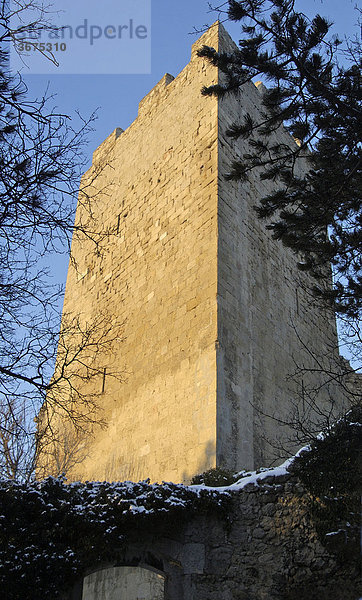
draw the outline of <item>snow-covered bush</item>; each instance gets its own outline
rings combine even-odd
[[[191,481],[191,485],[203,485],[207,486],[214,487],[228,486],[236,482],[238,479],[231,471],[217,467],[205,471],[202,473],[194,476]]]
[[[303,451],[294,459],[289,469],[292,473],[296,474],[310,494],[310,505],[316,528],[322,542],[342,560],[349,560],[359,555],[359,529],[360,519],[359,514],[361,487],[362,406],[355,406],[328,431],[321,434]]]
[[[136,537],[142,538],[149,530],[157,531],[160,535],[172,524],[172,528],[191,515],[224,510],[231,495],[211,490],[194,489],[170,483],[150,485],[148,481],[136,483],[128,482],[120,483],[92,482],[67,484],[61,479],[49,478],[32,484],[21,484],[11,481],[0,481],[0,586],[2,597],[8,600],[53,600],[88,568],[92,568],[105,561],[115,561],[127,542]]]

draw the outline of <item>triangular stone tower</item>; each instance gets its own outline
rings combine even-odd
[[[123,323],[124,341],[114,341],[111,351],[98,352],[99,375],[83,386],[86,393],[98,392],[105,427],[95,427],[85,442],[84,458],[67,473],[70,478],[119,480],[126,479],[189,480],[191,476],[215,465],[237,470],[269,464],[274,457],[270,441],[281,436],[281,428],[265,414],[284,418],[290,411],[292,398],[297,398],[298,388],[289,377],[305,359],[303,347],[320,358],[337,345],[334,317],[316,310],[308,294],[309,280],[298,271],[295,256],[273,239],[252,209],[271,183],[260,181],[255,175],[245,185],[224,179],[232,161],[243,152],[242,142],[235,143],[224,133],[240,112],[258,113],[263,90],[250,82],[238,95],[221,99],[201,96],[201,88],[218,82],[218,71],[195,53],[204,45],[227,51],[235,47],[225,29],[216,22],[193,46],[191,61],[175,79],[167,74],[140,103],[138,117],[125,132],[118,128],[94,153],[93,165],[83,181],[90,181],[97,169],[101,170],[94,183],[94,217],[112,231],[99,255],[87,239],[73,241],[73,253],[78,265],[69,267],[64,306],[65,313],[82,313],[83,320],[91,322],[101,310]],[[288,145],[295,143],[284,130],[279,133]],[[305,374],[302,384],[304,390],[314,382]],[[124,373],[124,383],[110,375],[118,371]],[[76,220],[83,220],[83,207],[79,205]]]

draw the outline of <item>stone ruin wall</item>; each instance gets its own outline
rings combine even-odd
[[[328,414],[330,407],[330,393],[336,400],[336,416],[348,399],[341,399],[341,390],[325,383],[332,380],[328,372],[336,373],[340,368],[335,318],[331,311],[323,310],[311,293],[315,281],[296,267],[298,259],[294,253],[272,237],[266,228],[268,221],[259,219],[254,211],[259,199],[275,191],[274,182],[260,179],[260,172],[255,171],[250,174],[247,182],[228,181],[226,177],[233,163],[249,151],[247,142],[242,139],[234,141],[226,132],[237,119],[242,119],[248,112],[256,122],[262,112],[261,97],[266,88],[260,83],[242,86],[237,96],[229,95],[219,101],[218,116],[219,127],[218,152],[218,354],[218,464],[227,464],[230,469],[239,470],[238,457],[243,456],[247,467],[266,466],[278,452],[273,446],[284,443],[293,433],[277,421],[291,422],[297,406],[300,414],[308,415],[308,403],[313,401],[316,390],[319,406]],[[220,49],[225,52],[233,52],[237,47],[225,30],[220,27]],[[296,143],[287,131],[280,127],[273,141],[293,147]],[[297,173],[302,176],[308,165],[301,158],[296,164]],[[289,450],[292,454],[297,448],[289,445]]]
[[[273,239],[253,212],[253,206],[268,186],[255,178],[242,185],[224,180],[231,161],[246,149],[224,134],[237,110],[259,112],[261,93],[253,84],[245,86],[239,97],[220,100],[201,96],[201,87],[218,82],[217,70],[195,54],[203,44],[228,50],[233,43],[221,25],[215,24],[193,47],[191,61],[175,79],[167,74],[140,103],[138,117],[125,132],[118,128],[94,153],[93,166],[84,176],[83,186],[89,184],[94,218],[110,231],[98,255],[89,240],[74,238],[72,252],[77,262],[69,267],[63,314],[81,311],[85,323],[103,310],[115,325],[123,323],[121,339],[115,341],[111,351],[94,356],[101,374],[83,392],[96,392],[107,427],[97,428],[84,441],[84,459],[66,474],[72,479],[144,479],[181,481],[216,465],[238,470],[270,463],[273,455],[268,441],[282,434],[275,421],[263,418],[262,413],[286,417],[295,388],[287,378],[296,368],[295,361],[304,361],[302,343],[318,357],[325,356],[337,344],[334,318],[315,309],[306,290],[311,282],[297,270],[295,256]],[[84,212],[79,204],[76,220],[83,220]],[[287,143],[294,143],[285,131],[281,133]],[[314,385],[308,374],[302,385]],[[123,382],[109,374],[122,373]]]
[[[185,524],[174,522],[170,531],[160,537],[157,531],[135,536],[116,565],[132,565],[133,571],[137,565],[152,571],[148,581],[153,581],[156,573],[164,575],[164,591],[159,586],[157,598],[168,600],[358,600],[360,582],[358,569],[347,562],[341,564],[332,550],[321,544],[308,511],[308,498],[298,480],[289,475],[265,478],[258,486],[250,484],[235,495],[226,516],[194,517]],[[126,597],[153,600],[154,596],[136,592],[147,578],[147,571],[140,571],[144,580],[134,579],[131,589],[129,578],[129,566],[126,570],[126,576],[118,568],[118,580],[115,575],[114,564],[102,566],[111,567],[110,571],[95,569],[86,582],[89,595],[83,595],[81,582],[65,600],[104,600],[99,590],[115,588],[115,598],[122,597],[123,579],[134,593]],[[97,597],[89,593],[98,589]]]
[[[72,251],[78,263],[78,270],[70,266],[66,287],[64,311],[71,312],[81,307],[85,321],[101,310],[106,310],[116,321],[124,322],[123,333],[125,340],[114,346],[113,353],[99,357],[99,368],[123,373],[122,383],[108,376],[100,401],[108,428],[96,430],[94,440],[86,442],[89,452],[82,464],[70,473],[71,478],[120,480],[127,479],[180,480],[215,465],[216,435],[216,365],[215,342],[217,335],[217,100],[203,98],[200,93],[202,86],[217,81],[217,72],[196,57],[175,79],[168,75],[140,102],[138,117],[126,131],[116,130],[94,154],[92,169],[84,176],[83,185],[99,170],[91,196],[100,198],[94,207],[96,220],[113,230],[100,257],[86,240],[74,241]],[[94,384],[102,391],[102,375]],[[79,208],[76,219],[83,218]]]

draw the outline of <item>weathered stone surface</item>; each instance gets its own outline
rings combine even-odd
[[[356,600],[359,596],[359,570],[353,566],[359,559],[342,562],[318,540],[308,509],[308,498],[294,493],[294,488],[282,484],[272,503],[265,505],[262,501],[264,489],[258,487],[255,494],[245,492],[235,495],[226,520],[223,516],[195,517],[181,527],[175,522],[173,537],[160,538],[155,531],[153,535],[139,533],[134,542],[130,543],[119,563],[136,565],[153,570],[156,564],[159,573],[165,577],[164,600]],[[112,590],[118,585],[119,597],[133,600],[133,595],[122,595],[120,584],[121,574],[118,570],[116,579],[103,582],[103,589]],[[276,515],[268,520],[268,534],[261,537],[264,510],[272,504]],[[126,570],[125,584],[130,591],[140,582],[139,573],[133,583]],[[103,573],[100,578],[92,574],[86,581],[86,589],[105,578]],[[77,587],[65,600],[81,600],[81,586]],[[147,586],[157,584],[154,577],[148,577],[141,573]],[[99,600],[102,596],[82,595],[87,600]],[[158,596],[136,596],[150,600]]]
[[[200,543],[186,543],[182,548],[182,553],[180,557],[181,564],[183,565],[183,570],[185,574],[203,573],[205,564],[205,546]]]
[[[164,600],[164,579],[156,573],[150,570],[131,567],[114,567],[95,572],[84,579],[83,588],[82,600],[118,600],[122,598],[129,600]]]
[[[181,481],[216,465],[235,470],[269,464],[274,457],[272,447],[265,440],[285,435],[273,420],[263,417],[264,413],[286,420],[291,409],[290,397],[296,397],[296,383],[289,379],[297,364],[309,367],[314,353],[320,362],[337,346],[334,316],[317,308],[309,294],[310,280],[298,270],[296,257],[273,238],[252,209],[260,198],[272,190],[272,182],[260,181],[256,174],[243,184],[225,180],[231,163],[248,150],[245,141],[234,141],[225,133],[237,115],[249,113],[256,119],[260,113],[262,93],[253,83],[244,86],[239,95],[220,99],[201,96],[201,87],[217,83],[220,76],[216,69],[195,54],[203,44],[227,51],[236,47],[220,24],[215,24],[193,46],[191,61],[175,79],[167,74],[140,104],[138,118],[123,132],[119,127],[94,153],[94,166],[84,175],[83,188],[87,184],[95,220],[110,231],[99,253],[88,239],[74,239],[72,250],[77,264],[70,263],[63,312],[73,314],[82,311],[81,320],[89,323],[101,311],[124,324],[124,341],[115,342],[111,351],[93,357],[101,375],[81,391],[86,394],[98,393],[106,428],[96,427],[85,443],[83,462],[68,470],[69,479],[122,480],[144,479]],[[320,386],[328,394],[328,385],[322,386],[321,374],[304,374],[303,387]],[[281,128],[277,139],[293,146],[294,140]],[[75,222],[82,221],[85,214],[80,202]],[[122,383],[109,374],[123,372],[126,380]]]

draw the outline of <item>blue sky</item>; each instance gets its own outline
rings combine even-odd
[[[77,110],[85,117],[89,116],[94,110],[99,109],[94,131],[89,136],[88,154],[90,160],[94,149],[117,127],[127,128],[137,116],[138,103],[163,76],[167,72],[176,76],[190,60],[191,45],[200,36],[194,30],[201,30],[210,25],[218,18],[218,13],[210,11],[207,0],[184,0],[180,3],[169,0],[149,0],[151,6],[151,53],[150,72],[146,74],[133,74],[95,75],[90,74],[56,75],[24,75],[31,96],[41,96],[49,85],[49,93],[55,94],[55,103],[61,112],[74,117]],[[355,6],[355,0],[301,0],[296,5],[309,16],[319,13],[331,19],[335,24],[334,31],[340,35],[360,35],[360,30],[357,24],[358,16]],[[65,282],[67,267],[67,257],[54,257],[53,268],[55,279],[60,282]],[[239,37],[239,24],[224,22],[225,27],[236,42]],[[104,0],[96,6],[103,6],[108,2],[118,2],[118,6],[128,2],[147,2],[148,0]],[[111,67],[115,68],[120,59],[119,55],[113,55]],[[63,0],[63,3],[73,2],[78,0]],[[93,6],[94,0],[88,0]]]
[[[98,119],[95,124],[95,130],[89,141],[89,154],[117,127],[127,128],[137,115],[138,104],[141,98],[168,72],[175,76],[180,72],[190,59],[191,45],[199,36],[193,33],[195,27],[199,30],[217,20],[217,13],[209,11],[208,3],[204,0],[185,0],[178,2],[167,0],[150,0],[152,25],[151,38],[151,74],[113,75],[35,75],[25,76],[31,94],[41,95],[49,82],[50,92],[56,95],[56,104],[62,112],[73,116],[77,109],[85,117],[98,108]],[[335,23],[339,34],[350,33],[360,33],[356,25],[357,14],[354,8],[355,0],[301,0],[299,4],[306,13],[311,15],[318,12],[331,18]],[[235,41],[239,36],[239,25],[231,23],[224,23]],[[127,0],[118,0],[120,5]],[[114,56],[116,62],[120,57]]]

